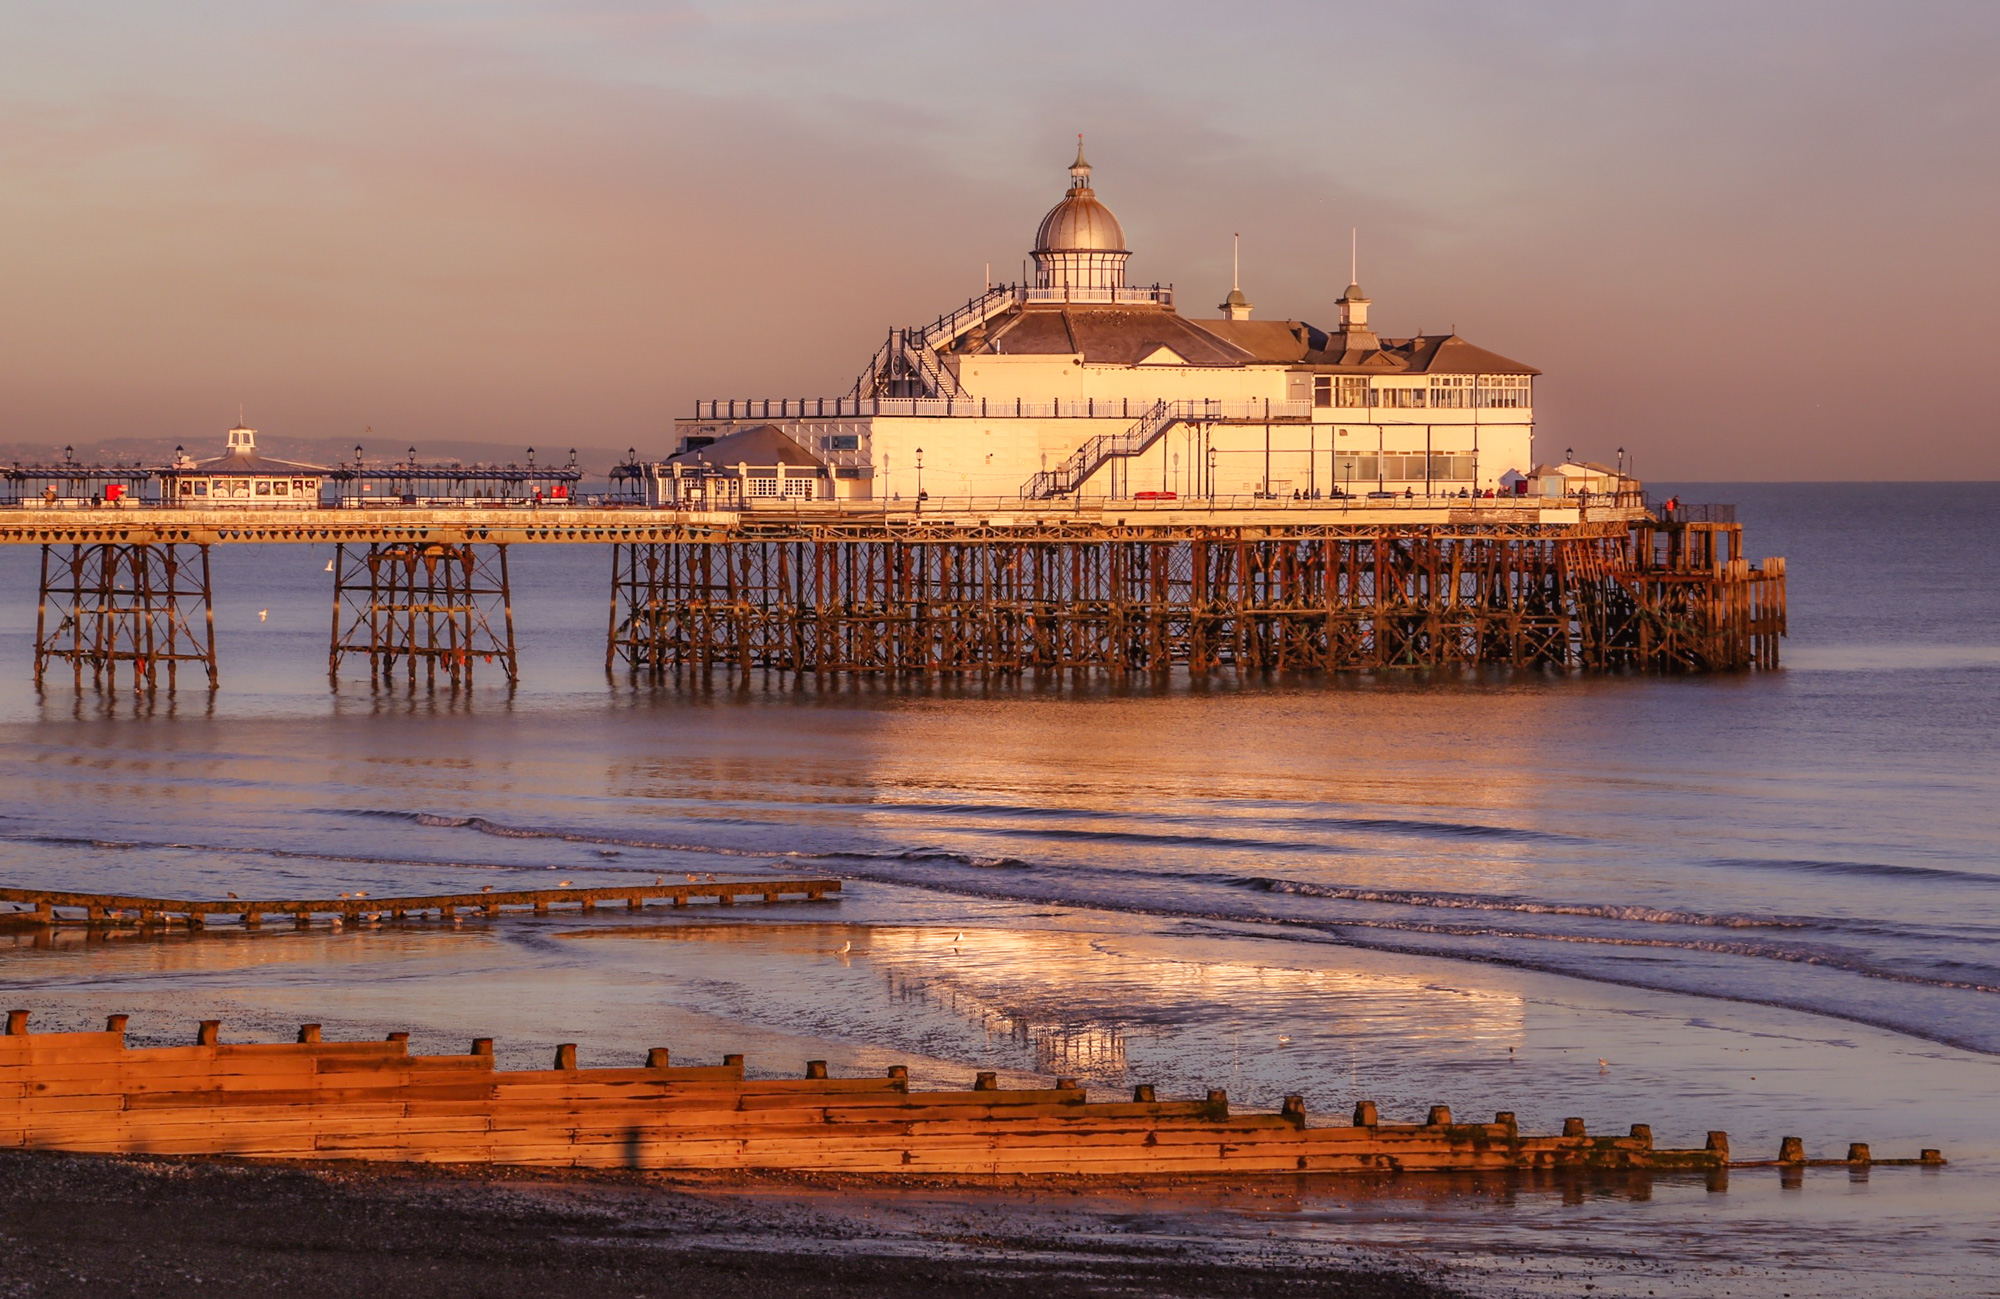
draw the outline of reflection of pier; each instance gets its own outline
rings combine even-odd
[[[300,928],[322,914],[350,922],[420,918],[434,913],[443,919],[454,919],[460,911],[490,917],[525,908],[542,915],[557,907],[589,911],[604,903],[620,903],[633,912],[657,901],[680,908],[698,900],[730,905],[743,898],[774,902],[790,897],[813,901],[841,890],[839,879],[704,881],[700,882],[515,890],[495,890],[410,896],[368,897],[364,892],[331,899],[169,899],[124,895],[0,887],[0,902],[28,905],[31,910],[0,914],[0,919],[49,925],[63,924],[164,926],[178,920],[189,928],[202,929],[214,917],[234,917],[249,927],[258,927],[266,915],[290,916]]]
[[[58,610],[37,641],[37,668],[59,658],[103,681],[125,664],[146,689],[187,661],[214,668],[207,584],[192,584],[212,545],[333,544],[337,601],[329,666],[366,653],[372,674],[468,683],[476,663],[516,677],[506,553],[511,545],[600,545],[613,547],[607,666],[654,679],[689,672],[887,673],[1254,672],[1505,666],[1595,670],[1712,671],[1774,666],[1785,623],[1782,563],[1751,566],[1736,522],[1654,517],[1631,505],[1580,506],[1573,498],[1470,501],[1443,497],[1381,502],[1346,500],[1209,509],[1191,501],[928,501],[920,512],[881,502],[816,502],[712,512],[646,508],[461,504],[441,508],[236,510],[148,507],[10,511],[0,516],[0,543],[44,547],[43,605]]]
[[[1123,1025],[1042,1017],[991,999],[954,981],[890,971],[886,974],[891,998],[940,1007],[977,1026],[990,1037],[1004,1035],[1032,1058],[1031,1070],[1043,1073],[1077,1075],[1107,1081],[1123,1079],[1127,1071],[1127,1029]]]

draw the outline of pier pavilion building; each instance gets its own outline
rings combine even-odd
[[[265,456],[256,449],[256,431],[240,423],[227,431],[224,455],[197,461],[177,447],[174,463],[155,472],[164,502],[188,507],[318,509],[322,485],[330,471],[324,467]]]
[[[768,450],[773,434],[799,449],[736,467],[732,490],[839,500],[1131,498],[1228,502],[1379,495],[1451,497],[1484,494],[1533,469],[1533,368],[1448,333],[1390,337],[1375,331],[1368,294],[1350,282],[1330,329],[1295,320],[1259,320],[1239,285],[1210,319],[1181,315],[1171,286],[1128,284],[1124,227],[1094,191],[1091,168],[1079,146],[1067,191],[1040,223],[1033,248],[1034,283],[997,286],[925,327],[892,330],[848,394],[839,397],[705,400],[676,424],[678,460],[641,469],[653,504],[688,503],[694,490],[713,500],[714,476],[693,473],[694,453],[721,439]]]

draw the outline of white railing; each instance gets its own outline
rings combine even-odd
[[[889,416],[949,418],[1065,418],[1134,420],[1144,416],[1153,404],[1144,398],[1075,398],[1040,401],[963,396],[918,397],[697,400],[695,421],[758,421],[804,419],[843,419]],[[1242,401],[1196,401],[1174,404],[1204,408],[1204,419],[1242,421],[1309,419],[1313,410],[1309,402],[1257,399]]]

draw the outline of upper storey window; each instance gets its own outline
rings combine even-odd
[[[1504,376],[1482,375],[1478,379],[1474,403],[1481,408],[1526,409],[1532,406],[1532,376]]]
[[[1429,381],[1429,403],[1432,408],[1443,409],[1462,409],[1470,406],[1473,387],[1472,375],[1432,375]]]

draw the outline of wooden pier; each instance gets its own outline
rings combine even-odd
[[[1384,1122],[1369,1101],[1338,1123],[1314,1122],[1300,1097],[1287,1098],[1279,1113],[1235,1113],[1221,1090],[1199,1099],[1162,1100],[1140,1085],[1129,1102],[1091,1101],[1074,1080],[1058,1079],[1053,1088],[1001,1089],[989,1073],[963,1091],[914,1091],[901,1065],[876,1078],[830,1078],[825,1062],[808,1062],[803,1077],[753,1080],[735,1054],[718,1066],[673,1065],[665,1048],[651,1050],[643,1067],[581,1069],[575,1045],[557,1046],[550,1070],[496,1071],[491,1039],[476,1039],[465,1055],[411,1056],[404,1033],[379,1042],[325,1042],[318,1025],[303,1025],[294,1044],[224,1044],[218,1021],[203,1021],[188,1046],[128,1048],[126,1015],[111,1015],[103,1032],[30,1034],[27,1010],[15,1010],[0,1037],[0,1147],[93,1153],[489,1164],[615,1169],[811,1171],[931,1176],[1216,1174],[1454,1170],[1720,1169],[1731,1165],[1727,1134],[1713,1132],[1701,1149],[1660,1149],[1645,1124],[1617,1136],[1594,1136],[1574,1117],[1555,1135],[1524,1135],[1510,1112],[1467,1124],[1435,1105],[1421,1123]],[[1778,1163],[1806,1165],[1802,1144],[1788,1138]],[[1856,1144],[1844,1163],[1881,1163]],[[1943,1164],[1936,1150],[1911,1163]]]
[[[1406,500],[1262,501],[1206,509],[1198,502],[938,502],[922,512],[884,503],[709,511],[630,508],[228,511],[157,508],[0,512],[0,542],[44,548],[35,675],[66,661],[78,685],[172,686],[184,661],[217,681],[207,560],[211,545],[326,544],[334,548],[329,673],[365,656],[373,681],[470,686],[477,668],[518,681],[507,551],[511,545],[600,545],[612,553],[606,668],[653,679],[694,671],[928,675],[955,674],[1361,671],[1497,666],[1608,671],[1711,672],[1775,667],[1786,622],[1784,561],[1749,562],[1731,506],[1655,515],[1632,503],[1437,497]]]
[[[706,881],[515,890],[497,890],[404,896],[375,896],[359,893],[316,899],[171,899],[127,895],[0,887],[0,901],[30,908],[0,913],[0,922],[159,927],[177,922],[198,930],[215,918],[235,918],[248,927],[259,927],[266,916],[287,916],[301,928],[323,915],[348,923],[419,918],[433,915],[452,920],[461,912],[492,917],[511,909],[543,914],[557,908],[593,909],[601,905],[622,903],[628,911],[637,911],[654,902],[680,908],[701,900],[727,906],[748,898],[773,903],[789,898],[814,902],[841,890],[840,879]]]

